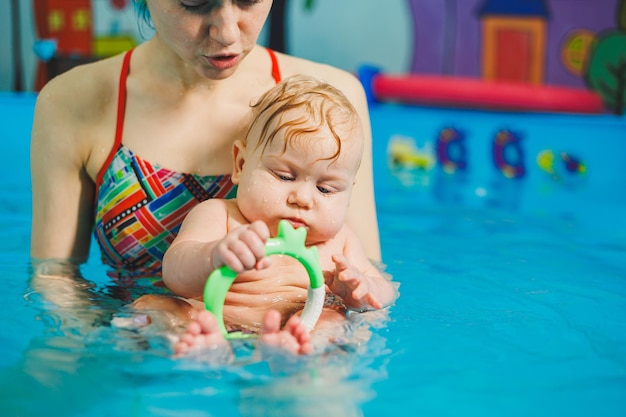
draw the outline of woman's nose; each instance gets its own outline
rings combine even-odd
[[[240,34],[239,23],[240,13],[240,9],[230,1],[225,1],[211,12],[210,20],[209,33],[210,38],[215,41],[224,46],[228,46],[234,44],[238,41]]]

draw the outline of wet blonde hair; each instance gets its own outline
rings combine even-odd
[[[327,126],[337,144],[336,152],[323,160],[336,160],[341,153],[342,141],[346,139],[341,137],[337,128],[341,126],[344,132],[359,128],[360,119],[356,110],[344,94],[336,88],[325,82],[309,76],[297,75],[286,79],[262,95],[256,103],[252,104],[253,120],[246,136],[246,142],[257,125],[263,122],[255,149],[262,146],[264,150],[275,138],[278,133],[284,130],[284,138],[283,151],[297,142],[310,138],[312,134]],[[291,114],[283,118],[282,116],[294,110],[298,110],[296,118]]]

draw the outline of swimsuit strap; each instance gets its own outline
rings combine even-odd
[[[281,76],[280,67],[279,67],[277,58],[275,52],[271,49],[266,49],[268,53],[270,56],[272,64],[272,76],[277,84],[281,81]]]
[[[96,190],[101,185],[104,174],[108,168],[122,142],[122,136],[124,124],[126,97],[126,83],[128,75],[130,71],[130,63],[132,54],[135,49],[131,49],[125,53],[119,78],[118,97],[116,125],[115,140],[110,152],[99,172],[96,178]],[[282,80],[280,69],[276,55],[274,51],[270,49],[266,49],[270,57],[272,63],[271,74],[277,84]]]
[[[96,190],[99,189],[103,179],[104,174],[108,168],[121,144],[124,124],[126,97],[126,83],[130,68],[130,62],[133,50],[135,49],[129,49],[124,56],[119,81],[118,94],[117,113],[116,124],[115,141],[108,156],[97,175],[96,180]]]

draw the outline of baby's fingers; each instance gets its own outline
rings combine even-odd
[[[345,256],[337,254],[333,255],[332,254],[332,259],[335,264],[336,269],[337,273],[339,273],[350,268],[350,265],[347,260]]]
[[[250,248],[256,256],[257,261],[254,267],[257,269],[263,269],[269,267],[271,264],[271,258],[266,256],[265,255],[265,245],[270,236],[269,228],[263,221],[256,221],[251,224],[248,227],[245,238],[250,239],[248,242]]]
[[[269,235],[269,231],[264,232],[263,225],[267,231],[267,227],[264,223],[256,222],[246,227],[246,229],[240,232],[239,239],[242,243],[244,243],[249,251],[255,258],[250,268],[254,267],[257,261],[258,261],[265,257],[265,244]]]
[[[248,230],[254,232],[260,239],[264,244],[270,236],[270,232],[267,224],[262,221],[258,220],[248,225]]]
[[[220,245],[216,248],[217,252],[223,263],[237,273],[254,268],[257,261],[255,256],[246,244],[239,240],[235,240]],[[218,257],[214,255],[214,260]]]
[[[359,300],[362,303],[374,309],[382,309],[383,307],[382,303],[372,294],[368,292],[362,295],[358,288],[352,292],[352,296],[355,300]]]
[[[265,257],[265,243],[269,235],[269,231],[266,225],[260,221],[255,223],[238,228],[234,230],[217,245],[216,250],[217,257],[213,258],[216,260],[220,259],[233,270],[238,273],[253,269],[259,265],[267,267],[267,262],[261,262]],[[214,263],[217,268],[218,263]]]

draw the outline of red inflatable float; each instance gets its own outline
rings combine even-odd
[[[493,82],[470,78],[412,75],[394,76],[377,73],[371,77],[371,88],[373,96],[377,101],[385,101],[438,106],[520,111],[582,113],[601,113],[605,110],[601,97],[594,92],[573,88],[501,82]]]

